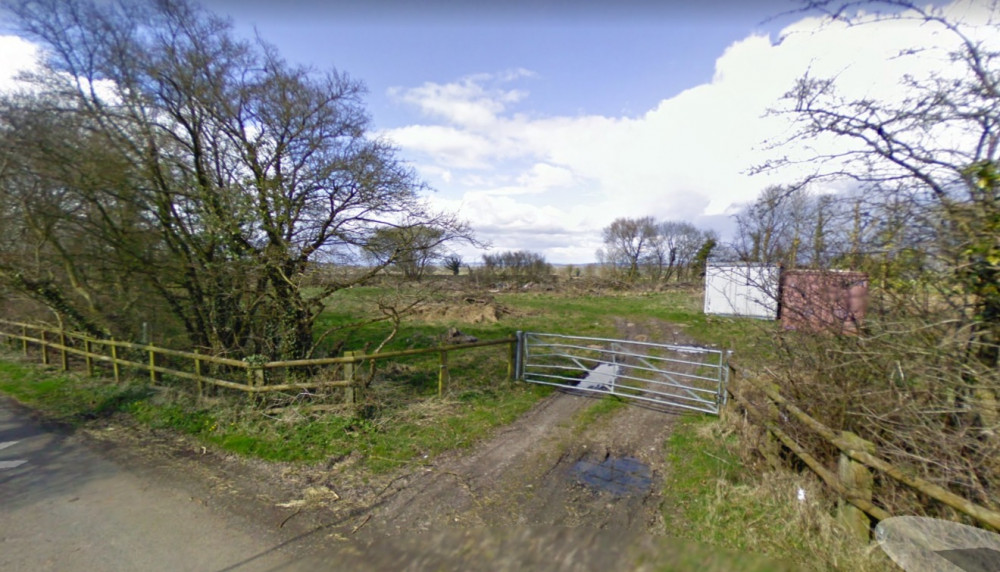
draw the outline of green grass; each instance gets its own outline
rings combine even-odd
[[[469,446],[498,426],[512,422],[551,390],[536,386],[517,385],[509,387],[470,389],[440,397],[433,395],[387,412],[373,419],[364,419],[351,414],[310,414],[290,408],[291,413],[281,416],[269,415],[247,403],[200,408],[190,399],[173,395],[158,395],[144,381],[117,385],[106,379],[90,379],[71,374],[62,374],[31,364],[0,360],[0,391],[44,413],[54,420],[78,426],[116,413],[129,414],[136,422],[155,429],[170,429],[192,436],[227,451],[268,460],[313,462],[357,454],[361,465],[373,472],[383,472],[411,462],[423,462],[444,451]]]
[[[335,342],[342,342],[345,350],[357,350],[367,346],[374,347],[381,343],[392,330],[392,325],[388,321],[366,324],[359,327],[350,327],[355,324],[383,316],[377,310],[377,305],[380,300],[396,301],[401,307],[418,297],[418,293],[400,295],[389,287],[367,286],[341,290],[325,298],[325,309],[318,317],[315,323],[314,331],[317,336],[331,328],[342,328],[328,338],[329,343],[320,344],[324,350],[329,350]],[[418,320],[407,319],[403,321],[394,339],[385,346],[384,351],[433,347],[440,344],[441,335],[446,332],[449,325],[459,326],[462,332],[485,339],[507,337],[519,328],[506,322],[477,324],[456,322],[452,324],[422,322]],[[447,299],[442,295],[428,295],[431,302]]]
[[[270,460],[289,461],[316,461],[356,454],[363,465],[377,474],[411,462],[423,462],[444,451],[469,446],[496,426],[511,422],[534,404],[540,393],[533,388],[519,388],[509,392],[484,393],[463,399],[431,398],[413,407],[374,419],[362,419],[348,415],[328,414],[312,418],[304,417],[274,421],[254,415],[218,420],[201,433],[207,440],[229,450]]]
[[[629,402],[622,398],[614,395],[607,395],[592,405],[578,413],[574,421],[574,434],[578,434],[596,423],[609,418],[615,412],[626,406]]]
[[[382,471],[410,462],[421,462],[443,451],[472,444],[498,426],[513,421],[551,390],[506,382],[506,347],[493,347],[453,353],[450,357],[451,378],[443,397],[437,397],[437,355],[414,357],[389,363],[379,362],[369,396],[369,408],[359,415],[343,412],[311,414],[292,408],[292,414],[270,415],[240,400],[214,400],[209,408],[173,392],[169,398],[154,395],[144,383],[116,385],[14,363],[0,365],[0,390],[57,418],[76,423],[122,411],[149,427],[174,429],[230,451],[272,460],[309,462],[354,454],[371,470]],[[731,340],[748,338],[746,325],[732,320],[715,320],[701,315],[701,296],[694,292],[672,291],[654,294],[571,295],[557,292],[525,292],[497,294],[494,299],[514,313],[497,323],[445,323],[405,322],[385,351],[438,346],[449,325],[457,325],[463,332],[485,340],[510,336],[518,330],[615,337],[617,320],[640,321],[650,317],[676,323],[700,342],[727,346]],[[341,290],[329,297],[316,325],[317,334],[331,327],[343,327],[371,318],[377,301],[399,293],[390,287],[371,286]],[[389,334],[392,326],[384,322],[340,330],[329,338],[349,351],[377,345]],[[592,423],[623,405],[622,400],[608,397],[584,412],[578,423]],[[452,293],[437,296],[446,300]]]
[[[708,439],[699,434],[699,428],[703,430],[719,422],[713,417],[692,415],[683,417],[676,425],[666,443],[667,458],[671,466],[676,468],[668,478],[666,495],[677,502],[664,514],[669,527],[681,523],[708,523],[720,515],[714,513],[714,499],[720,482],[732,486],[738,486],[749,476],[739,458],[731,452],[730,447],[738,445],[736,435],[730,435],[717,439]],[[704,541],[737,549],[748,548],[738,538],[734,538],[728,526],[706,526]],[[753,518],[752,513],[741,516]]]
[[[786,471],[761,471],[747,466],[744,444],[730,421],[704,416],[686,416],[678,423],[665,445],[667,458],[671,467],[663,492],[665,498],[670,500],[663,510],[666,527],[682,537],[734,551],[766,555],[811,570],[832,570],[869,571],[892,569],[886,556],[866,543],[855,540],[842,530],[831,515],[835,509],[832,499],[811,474]],[[806,499],[800,500],[800,489]]]
[[[315,462],[349,458],[371,473],[390,471],[404,465],[425,463],[442,452],[469,446],[488,436],[494,428],[512,422],[552,390],[547,387],[506,382],[506,348],[494,347],[453,353],[449,359],[453,375],[442,397],[437,395],[437,356],[413,357],[379,364],[368,394],[368,406],[358,414],[343,409],[312,414],[302,403],[268,403],[272,406],[284,405],[282,412],[269,412],[264,403],[218,398],[202,405],[175,392],[157,394],[143,382],[117,384],[10,361],[0,361],[0,390],[56,419],[77,425],[120,412],[149,427],[179,431],[230,452],[276,461]],[[681,419],[663,449],[671,466],[664,487],[664,519],[671,534],[740,553],[754,553],[802,564],[811,569],[881,570],[888,561],[848,540],[829,518],[832,508],[818,485],[806,475],[766,472],[746,466],[745,446],[728,420],[692,415]],[[494,299],[514,313],[493,324],[405,322],[385,351],[438,346],[449,325],[485,340],[510,336],[517,330],[617,338],[622,320],[640,325],[652,318],[672,324],[698,344],[734,349],[737,360],[773,361],[775,353],[770,340],[777,323],[703,316],[701,295],[695,291],[672,290],[659,293],[570,294],[540,291],[495,294]],[[317,334],[331,327],[344,327],[371,317],[375,302],[392,291],[383,287],[357,287],[334,293],[316,324]],[[345,351],[377,346],[391,330],[390,324],[376,323],[342,330],[330,337],[327,351],[340,342]],[[607,419],[628,401],[609,396],[584,409],[571,421],[577,431]],[[797,501],[797,489],[806,490],[808,503]]]
[[[764,351],[770,352],[769,345],[764,338],[777,327],[774,322],[707,316],[702,312],[703,300],[699,290],[670,290],[656,293],[636,293],[624,292],[607,295],[582,295],[570,296],[557,292],[519,293],[498,295],[497,300],[529,314],[518,320],[520,329],[526,330],[587,336],[613,337],[617,335],[615,318],[640,323],[651,318],[672,323],[682,332],[700,344],[713,344],[721,348],[732,348],[739,354]]]
[[[150,394],[149,388],[142,384],[110,384],[103,380],[80,378],[72,374],[47,371],[32,365],[0,361],[0,392],[10,395],[22,403],[41,411],[53,420],[77,426],[92,419],[106,417],[117,412],[126,410],[133,404],[148,398]]]
[[[573,294],[556,291],[509,292],[494,294],[496,302],[514,311],[514,315],[493,324],[404,322],[394,340],[386,346],[387,350],[433,347],[450,324],[457,326],[465,333],[486,339],[510,336],[517,330],[599,337],[617,337],[616,319],[640,323],[651,318],[672,323],[698,343],[733,349],[738,356],[749,355],[764,357],[774,354],[766,335],[778,328],[774,322],[703,315],[703,295],[697,290],[670,290],[662,292],[647,293],[617,292],[609,294]],[[327,307],[317,320],[315,331],[319,333],[331,327],[342,327],[356,322],[364,316],[375,317],[371,311],[377,300],[393,293],[389,288],[372,286],[347,289],[336,292],[326,300]],[[336,339],[344,342],[344,348],[350,350],[377,345],[390,333],[391,325],[383,322],[343,331],[344,335]]]
[[[174,391],[167,397],[155,395],[144,383],[114,384],[14,363],[0,364],[0,390],[61,420],[77,423],[123,411],[147,426],[180,431],[230,451],[271,460],[311,462],[354,454],[371,470],[382,471],[410,462],[420,462],[446,450],[467,446],[488,435],[493,428],[511,422],[551,391],[546,388],[506,383],[506,347],[491,347],[454,353],[449,357],[452,377],[443,397],[437,397],[437,354],[379,363],[369,396],[369,407],[359,416],[350,412],[304,413],[270,415],[236,398],[202,406]],[[718,321],[702,316],[700,295],[690,292],[674,291],[655,294],[572,295],[556,292],[521,292],[495,295],[496,301],[514,313],[498,323],[433,323],[406,321],[385,351],[437,346],[450,324],[483,340],[508,337],[518,330],[615,337],[617,320],[661,319],[676,323],[702,343],[726,344],[729,338],[747,337],[743,325],[731,320]],[[398,295],[398,291],[388,287],[374,286],[341,290],[329,297],[315,327],[318,334],[332,327],[344,327],[329,339],[350,350],[376,346],[390,333],[391,325],[382,321],[355,328],[345,327],[369,319],[378,300]],[[625,404],[618,398],[606,398],[585,411],[577,423],[593,423]],[[451,294],[437,295],[446,300]]]

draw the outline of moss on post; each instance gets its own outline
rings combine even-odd
[[[838,477],[842,484],[859,498],[871,502],[873,487],[873,478],[869,469],[864,465],[851,459],[846,453],[841,453],[838,464]],[[870,540],[871,524],[870,518],[865,512],[841,498],[838,502],[838,518],[845,528],[853,535],[862,540]],[[871,454],[876,453],[874,444],[863,439],[854,433],[843,431],[840,438],[853,449]]]

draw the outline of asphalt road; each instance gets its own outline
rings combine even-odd
[[[0,570],[9,571],[254,571],[299,569],[293,565],[295,557],[282,547],[282,540],[222,511],[218,512],[176,486],[126,470],[63,429],[44,426],[8,400],[0,396]]]

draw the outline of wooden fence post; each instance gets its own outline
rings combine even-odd
[[[726,367],[725,373],[720,370],[720,375],[725,375],[726,384],[720,385],[721,391],[717,398],[719,412],[718,414],[720,419],[729,419],[731,415],[738,413],[738,407],[729,403],[728,398],[728,393],[731,388],[735,390],[739,378],[736,370],[730,363],[726,362],[719,368]]]
[[[59,333],[60,352],[61,366],[61,371],[68,371],[68,357],[66,349],[67,342],[66,338],[65,331],[61,329]]]
[[[977,414],[982,434],[988,437],[996,437],[997,430],[1000,425],[1000,407],[998,407],[998,402],[996,393],[992,390],[987,388],[978,388],[973,391],[974,399],[974,409]]]
[[[512,382],[516,380],[516,371],[515,373],[516,362],[517,342],[516,341],[509,343],[508,354],[508,358],[507,379]]]
[[[443,395],[443,391],[444,387],[448,382],[450,378],[450,375],[448,367],[448,351],[441,351],[440,354],[439,381],[438,379],[438,394],[439,396]]]
[[[344,364],[344,375],[345,379],[348,383],[344,391],[345,403],[352,405],[356,405],[361,402],[361,393],[356,374],[359,369],[353,360]],[[348,358],[354,358],[364,354],[360,351],[347,351],[343,353],[343,357]]]
[[[27,326],[22,325],[22,348],[24,356],[27,357],[28,355],[28,349],[27,330]]]
[[[111,340],[111,352],[113,372],[114,380],[116,384],[120,383],[120,371],[119,367],[117,351],[117,347],[115,344],[115,340],[112,336]]]
[[[85,362],[88,376],[93,377],[94,375],[94,363],[92,357],[92,345],[91,341],[89,337],[84,337]]]
[[[42,328],[40,332],[42,360],[42,365],[49,365],[48,345],[46,335],[46,331]]]
[[[781,456],[782,446],[780,440],[767,429],[765,427],[762,431],[761,442],[758,449],[774,470],[782,466]],[[780,411],[778,407],[769,400],[766,400],[763,414],[768,422],[777,425],[780,421]]]
[[[148,346],[149,367],[150,383],[151,385],[155,386],[157,382],[157,375],[155,369],[156,366],[155,349],[151,342]]]
[[[204,396],[203,392],[202,369],[202,362],[197,356],[194,361],[198,398],[199,404]],[[197,355],[200,355],[200,350],[196,348],[193,352]]]
[[[839,457],[838,468],[838,477],[842,484],[857,497],[871,502],[873,490],[873,478],[869,469],[864,465],[851,459],[846,453],[842,452]],[[865,512],[841,498],[838,502],[838,517],[847,530],[859,539],[866,541],[870,539],[871,522],[869,516]],[[841,439],[848,444],[850,449],[875,454],[875,445],[852,433],[844,430],[841,434]]]
[[[757,449],[773,469],[780,469],[783,464],[781,459],[782,443],[765,425],[759,425],[761,433]],[[780,411],[778,407],[770,398],[765,396],[762,410],[758,410],[758,414],[764,417],[766,423],[770,423],[776,426],[780,423]],[[732,368],[729,380],[729,388],[742,393],[744,387],[750,385],[742,383],[742,379],[736,370]]]
[[[249,365],[247,369],[248,383],[253,387],[258,388],[263,386],[265,378],[264,368],[258,365]]]

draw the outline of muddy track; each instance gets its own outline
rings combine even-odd
[[[559,391],[546,398],[525,415],[470,452],[441,456],[431,465],[394,482],[371,513],[367,526],[372,534],[393,534],[435,530],[450,526],[544,526],[622,529],[655,534],[663,534],[661,489],[667,468],[663,447],[679,411],[630,402],[586,427],[580,423],[580,414],[598,401],[592,396]],[[607,490],[588,482],[580,469],[618,459],[633,459],[648,469],[648,485],[623,492]],[[677,343],[687,342],[675,326],[659,322],[631,323],[621,321],[618,325],[621,337]]]
[[[442,526],[470,526],[545,525],[569,526],[657,528],[659,496],[656,492],[664,471],[659,446],[669,427],[663,413],[624,408],[611,417],[579,432],[575,424],[577,413],[595,403],[595,399],[567,393],[557,393],[547,398],[528,414],[467,456],[456,458],[444,458],[410,478],[397,483],[387,502],[374,511],[370,528],[389,534],[401,531],[432,530]],[[573,469],[579,461],[601,462],[610,456],[638,458],[652,468],[653,480],[648,490],[638,494],[617,495],[593,489],[575,477]]]

